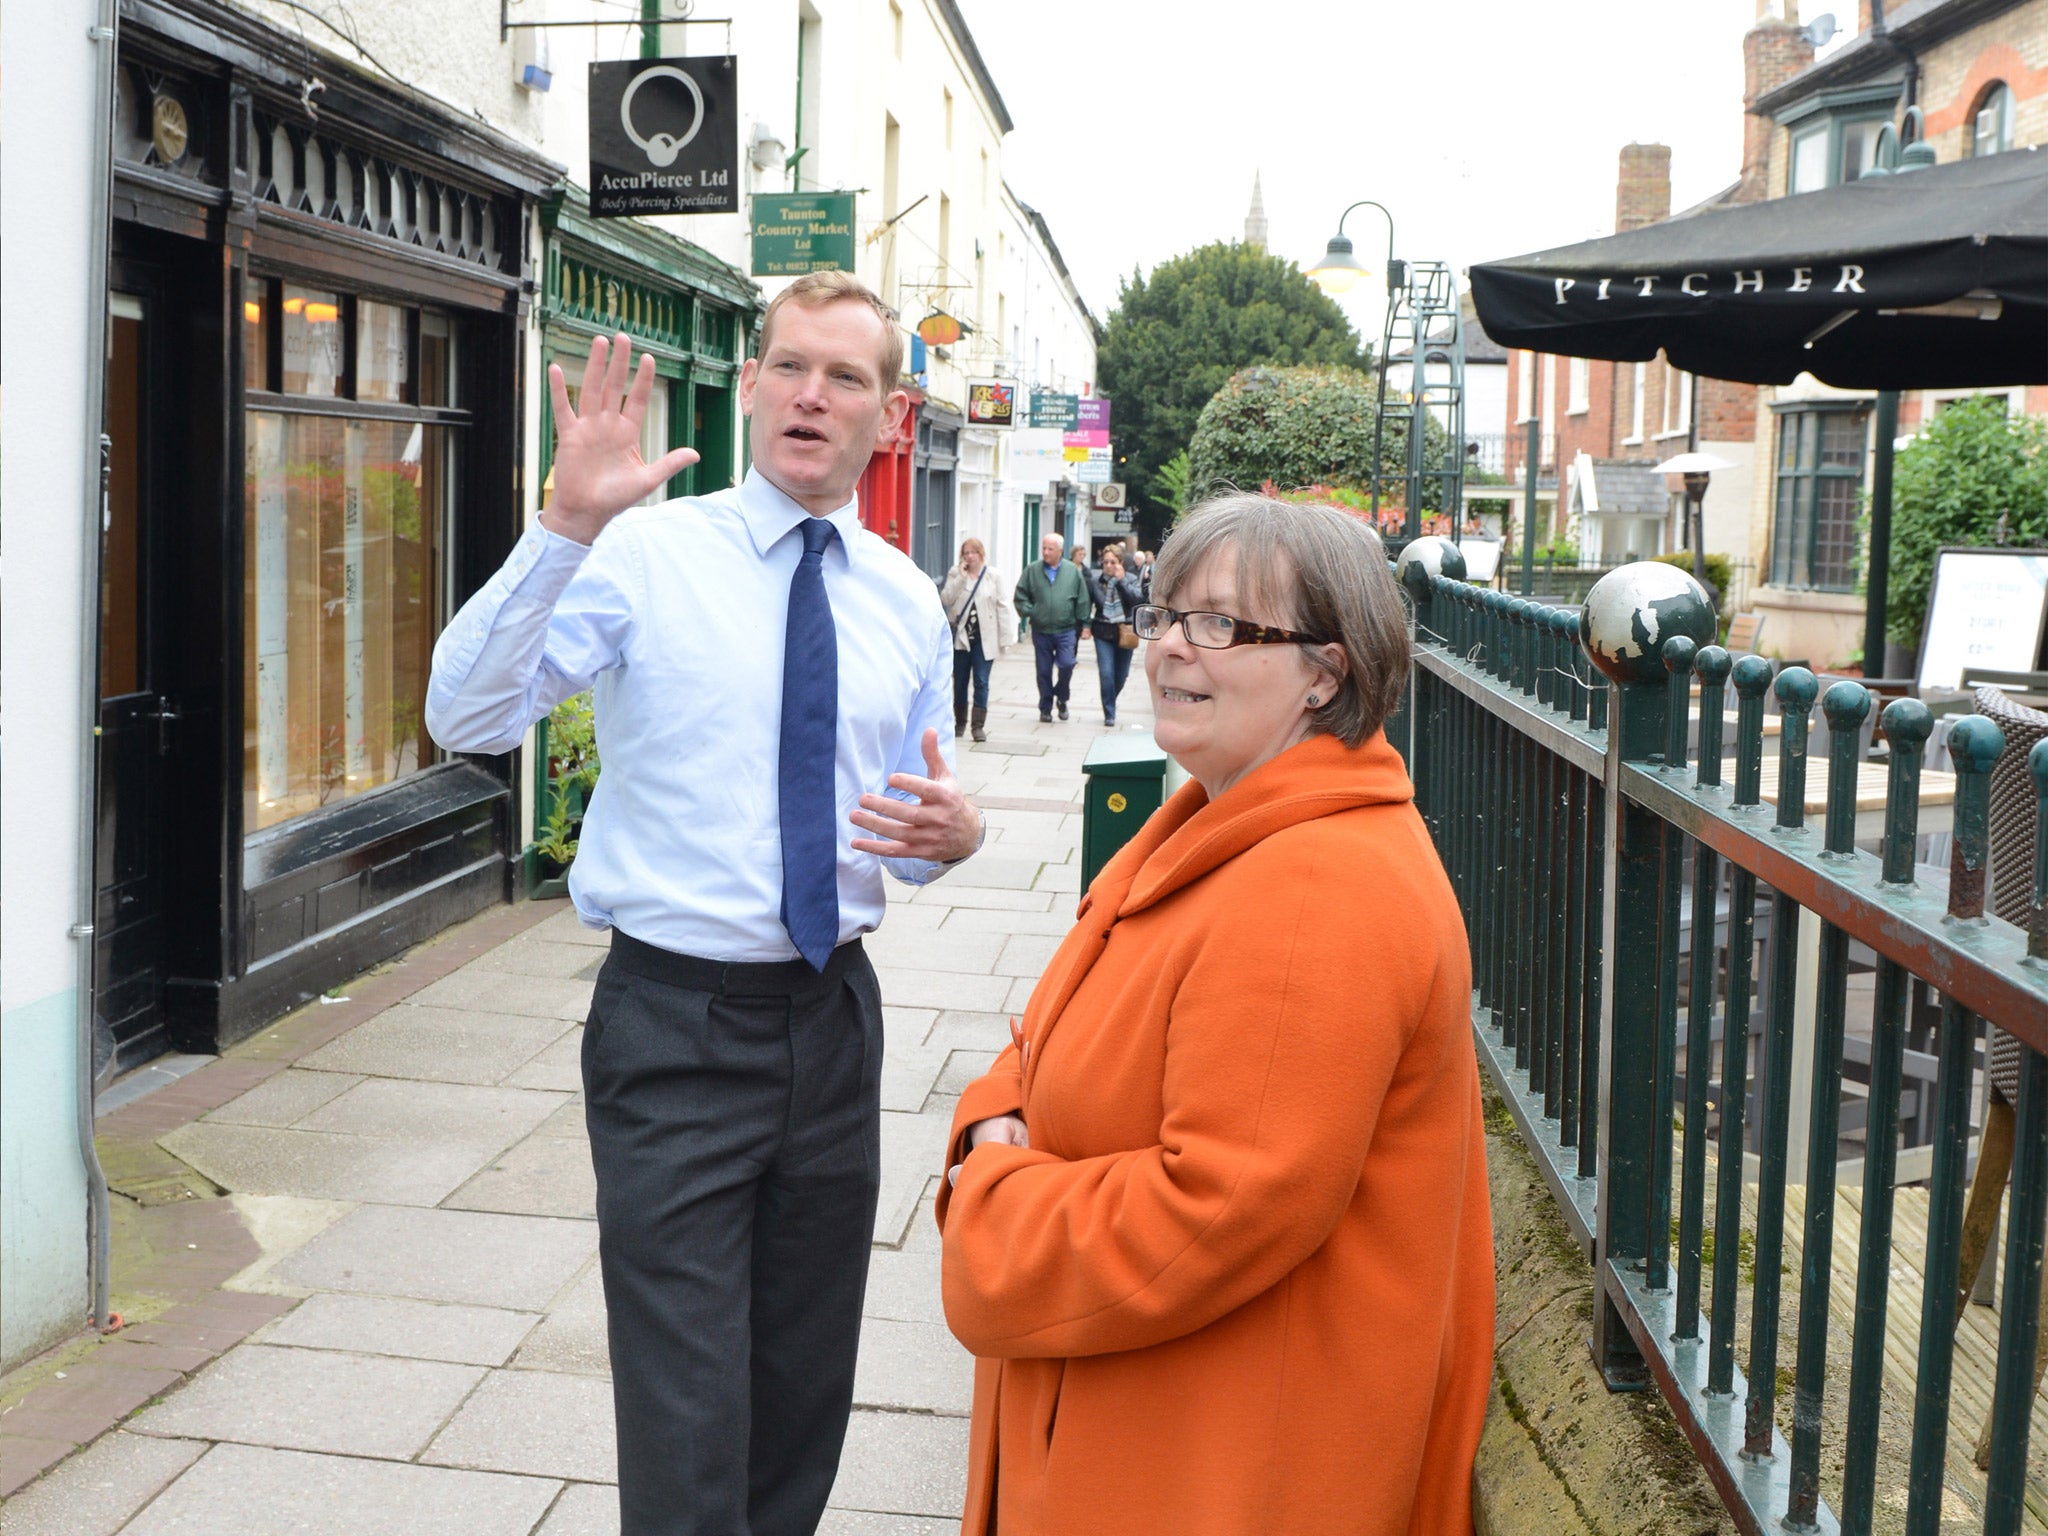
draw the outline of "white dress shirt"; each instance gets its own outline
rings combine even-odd
[[[601,772],[568,881],[580,919],[676,952],[727,962],[784,962],[798,954],[780,919],[782,879],[777,773],[787,601],[808,513],[755,471],[736,489],[625,511],[587,547],[534,524],[437,641],[426,707],[428,731],[445,749],[508,752],[561,700],[593,685]],[[823,559],[838,644],[837,796],[840,943],[877,927],[885,909],[882,866],[910,884],[923,884],[947,867],[921,860],[884,860],[848,846],[862,832],[847,819],[863,793],[886,792],[891,773],[927,774],[921,736],[934,727],[950,764],[951,632],[932,582],[900,552],[862,527],[852,500],[829,516],[838,533]]]

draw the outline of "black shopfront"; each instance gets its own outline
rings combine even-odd
[[[122,7],[110,289],[95,985],[103,1076],[168,1049],[214,1051],[408,945],[512,894],[511,759],[466,759],[438,751],[421,720],[431,649],[441,625],[502,559],[521,531],[520,379],[534,207],[561,172],[529,149],[410,94],[322,62],[317,90],[300,39],[207,0],[137,0]]]

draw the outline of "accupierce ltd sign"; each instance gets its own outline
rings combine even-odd
[[[589,69],[590,206],[596,217],[738,211],[736,59],[731,55],[593,63]]]

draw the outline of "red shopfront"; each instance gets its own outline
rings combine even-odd
[[[862,525],[908,554],[911,546],[913,474],[912,465],[918,418],[925,398],[919,390],[909,388],[910,407],[894,438],[877,448],[859,482],[858,500]]]

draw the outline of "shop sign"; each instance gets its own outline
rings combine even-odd
[[[752,236],[751,275],[758,277],[792,277],[818,271],[851,271],[855,268],[854,193],[797,193],[793,194],[756,194],[752,200],[751,232]]]
[[[1065,462],[1072,463],[1078,463],[1085,462],[1089,456],[1089,450],[1087,446],[1073,443],[1065,443],[1062,451]]]
[[[1107,429],[1096,429],[1083,428],[1063,433],[1063,441],[1067,447],[1085,449],[1106,448],[1110,441]]]
[[[1112,519],[1117,527],[1134,527],[1134,510],[1126,506],[1116,509]]]
[[[920,321],[916,328],[916,335],[930,346],[947,346],[958,342],[964,333],[961,323],[954,317],[942,311],[936,311]]]
[[[968,380],[966,423],[969,427],[1007,430],[1017,426],[1018,385],[1014,380],[987,378]]]
[[[1081,484],[1102,485],[1110,483],[1114,468],[1107,460],[1099,461],[1090,460],[1081,464],[1078,469],[1077,478]]]
[[[1074,395],[1034,392],[1031,398],[1031,425],[1035,427],[1071,429],[1077,425],[1079,397]]]
[[[589,68],[590,208],[594,217],[737,212],[738,117],[735,58],[729,55],[592,63]]]
[[[1089,397],[1078,401],[1077,420],[1076,425],[1080,430],[1107,434],[1111,426],[1111,403],[1107,398]]]

